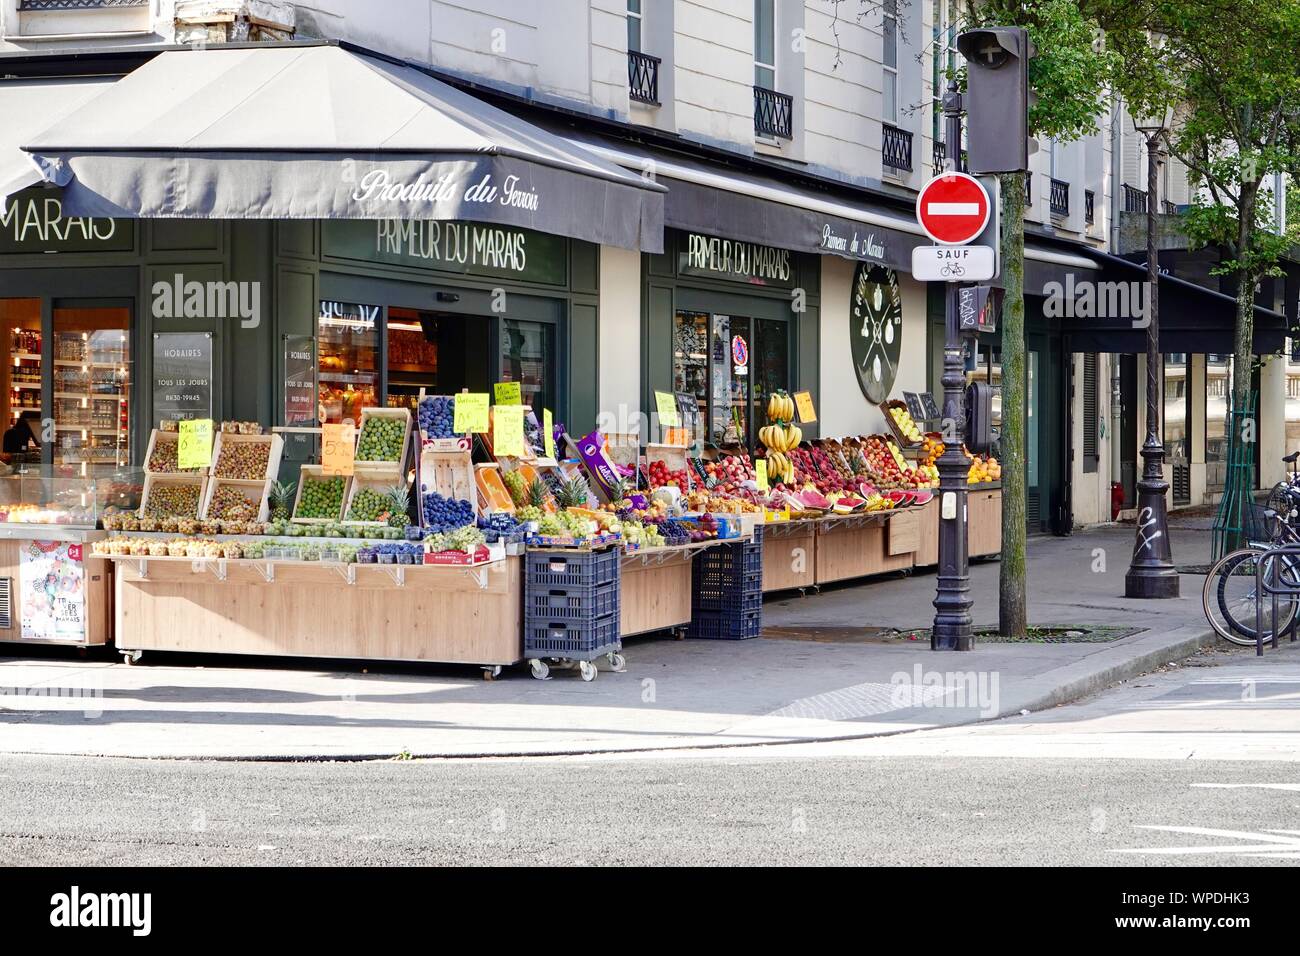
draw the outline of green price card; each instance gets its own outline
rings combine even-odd
[[[494,455],[498,457],[522,457],[526,455],[524,424],[524,410],[522,405],[497,405],[493,412],[492,442]]]
[[[208,468],[211,464],[213,441],[213,422],[210,418],[199,420],[183,420],[179,422],[178,457],[177,467],[182,469],[199,468]]]
[[[489,431],[489,395],[485,393],[459,393],[455,395],[453,430],[458,434],[464,435],[472,432],[485,433]]]
[[[495,405],[522,405],[522,391],[520,382],[499,382],[494,385]]]
[[[553,436],[554,430],[553,415],[550,409],[543,409],[543,432],[545,449],[545,453],[548,458],[556,459],[556,450]]]
[[[672,393],[656,391],[655,395],[657,410],[661,425],[665,427],[676,427],[680,424],[675,397]]]

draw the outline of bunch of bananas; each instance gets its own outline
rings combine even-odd
[[[771,423],[759,429],[759,438],[767,449],[768,473],[771,480],[791,484],[795,481],[794,465],[787,453],[798,447],[802,440],[802,432],[793,422],[795,406],[791,397],[784,392],[773,392],[768,396],[767,417]]]
[[[769,421],[776,422],[793,422],[795,407],[793,400],[787,393],[780,391],[774,391],[769,396],[767,414]]]

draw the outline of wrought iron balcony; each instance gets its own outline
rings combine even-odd
[[[946,144],[940,140],[933,143],[933,169],[934,175],[940,175],[945,171],[946,151]],[[967,151],[962,149],[958,171],[968,172]]]
[[[637,51],[628,50],[629,96],[631,100],[655,106],[659,105],[658,86],[659,69],[661,62],[660,58]]]
[[[1070,188],[1068,182],[1052,178],[1049,182],[1049,207],[1051,215],[1061,217],[1069,217],[1069,210]]]
[[[792,130],[793,100],[791,96],[758,86],[754,86],[754,132],[758,135],[792,139]]]
[[[1092,225],[1095,221],[1095,193],[1090,190],[1086,190],[1084,194],[1084,210],[1085,224]]]
[[[1122,185],[1123,206],[1124,212],[1147,212],[1147,191],[1136,188],[1126,183]]]
[[[912,133],[886,123],[882,125],[882,149],[884,166],[896,171],[909,171],[913,170],[912,155]]]
[[[1167,215],[1178,215],[1180,212],[1179,205],[1167,199],[1162,201],[1162,212]]]

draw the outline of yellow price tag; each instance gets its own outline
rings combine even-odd
[[[494,455],[498,457],[524,457],[526,453],[524,427],[524,410],[522,405],[497,405],[493,412],[492,442]]]
[[[521,383],[511,381],[509,382],[499,382],[494,385],[495,405],[522,405],[522,394]]]
[[[656,391],[655,396],[657,410],[661,425],[665,427],[675,427],[679,425],[678,411],[674,395],[668,392]]]
[[[757,488],[761,491],[766,491],[769,489],[767,468],[767,461],[763,458],[755,458],[754,464]]]
[[[807,390],[794,393],[794,398],[801,425],[816,422],[817,418],[811,394]]]
[[[351,421],[340,423],[327,423],[322,425],[322,474],[329,476],[339,475],[351,476],[354,472],[356,429]]]
[[[199,420],[183,420],[179,422],[178,455],[177,467],[181,469],[201,468],[205,469],[211,466],[213,439],[213,422],[210,418]]]
[[[489,431],[489,395],[485,393],[459,393],[454,396],[453,430],[458,434],[466,435],[472,432],[485,433]]]
[[[543,409],[543,432],[545,452],[546,456],[552,460],[556,459],[556,450],[553,436],[554,432],[553,414],[550,409]]]

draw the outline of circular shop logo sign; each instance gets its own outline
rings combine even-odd
[[[851,293],[850,338],[852,358],[860,388],[870,402],[878,404],[888,399],[896,378],[901,348],[902,316],[901,296],[896,272],[881,266],[861,262],[856,269]]]

